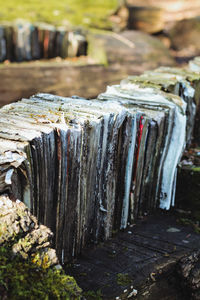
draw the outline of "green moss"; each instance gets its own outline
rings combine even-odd
[[[49,268],[51,264],[50,258],[48,254],[49,253],[45,253],[43,256],[41,253],[37,252],[37,253],[32,254],[31,259],[32,263],[36,264],[37,266],[42,268],[45,269]]]
[[[194,220],[186,218],[181,218],[177,221],[181,224],[184,225],[188,225],[192,227],[193,227],[194,231],[199,234],[200,234],[200,230],[199,223],[194,221]]]
[[[200,167],[194,167],[193,166],[192,171],[196,172],[200,172]]]
[[[126,286],[132,283],[132,281],[128,273],[118,273],[117,276],[117,284],[122,286]]]
[[[96,292],[94,291],[89,291],[83,293],[85,294],[83,294],[87,300],[102,300],[102,295],[101,290],[97,290]]]
[[[151,74],[148,74],[148,78],[146,75],[145,77],[141,76],[131,76],[127,78],[131,81],[130,82],[138,84],[142,87],[145,88],[145,87],[157,89],[169,92],[174,92],[174,87],[176,83],[176,80],[171,80],[163,78],[161,77],[163,76],[151,76]]]
[[[16,232],[14,232],[13,228],[8,228],[8,225],[6,223],[2,223],[1,225],[0,223],[0,244],[2,244],[5,240],[10,242],[14,242],[16,238]],[[20,234],[17,235],[20,236]]]
[[[109,65],[108,64],[108,61],[106,52],[104,44],[106,42],[104,41],[103,40],[98,38],[98,35],[93,34],[95,33],[91,33],[89,34],[88,35],[88,53],[89,57],[90,57],[96,62],[94,63],[102,64],[105,66]],[[97,32],[100,33],[101,31]]]
[[[83,272],[78,274],[80,275],[78,276],[87,276],[87,273]]]
[[[118,4],[117,0],[109,0],[105,1],[99,0],[94,1],[90,0],[65,0],[61,1],[51,0],[20,0],[16,1],[14,0],[10,0],[6,1],[0,0],[1,6],[0,16],[1,20],[10,21],[14,20],[17,18],[24,18],[30,21],[34,21],[45,22],[57,25],[63,25],[61,24],[72,25],[84,25],[85,27],[89,27],[110,28],[111,24],[108,19],[108,17],[116,8]]]
[[[81,291],[72,277],[65,275],[62,270],[57,270],[54,268],[47,268],[43,264],[40,268],[37,263],[32,263],[35,261],[32,259],[23,260],[18,254],[14,256],[10,245],[0,247],[0,293],[3,298],[15,300],[21,299],[25,299],[29,300],[33,299],[45,299],[43,300],[52,299],[75,299],[80,299]]]

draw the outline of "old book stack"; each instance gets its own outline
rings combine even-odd
[[[88,100],[76,97],[67,98],[46,94],[38,94],[30,98],[3,107],[0,111],[0,189],[1,193],[8,193],[13,200],[18,199],[22,200],[38,218],[40,222],[51,228],[55,234],[55,242],[58,255],[62,262],[68,261],[79,253],[88,242],[97,242],[109,238],[114,230],[122,229],[127,227],[128,222],[134,222],[137,217],[158,207],[168,209],[174,205],[177,166],[185,146],[191,139],[191,133],[190,126],[193,126],[195,110],[195,88],[199,86],[200,78],[195,73],[195,85],[190,72],[190,78],[175,74],[171,76],[170,69],[161,69],[154,72],[122,81],[120,85],[108,87],[107,91],[94,100]]]
[[[64,27],[59,27],[57,28],[52,25],[47,24],[43,23],[37,23],[33,24],[23,21],[17,21],[13,23],[5,23],[0,25],[0,63],[6,60],[20,62],[46,58],[45,59],[57,57],[65,58],[70,57],[75,57],[83,55],[87,55],[87,42],[86,37],[81,30],[75,31],[69,31]]]

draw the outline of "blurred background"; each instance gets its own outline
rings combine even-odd
[[[66,96],[77,95],[88,98],[92,98],[104,91],[107,85],[117,83],[128,75],[139,74],[148,69],[153,69],[159,66],[184,66],[192,57],[200,55],[200,0],[109,0],[105,1],[101,0],[16,0],[0,1],[1,5],[0,16],[0,106],[12,102],[39,92],[46,92]]]

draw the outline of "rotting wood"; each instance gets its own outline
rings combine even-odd
[[[102,100],[108,99],[114,99],[124,104],[129,107],[129,109],[136,107],[139,112],[141,108],[144,108],[144,116],[141,115],[139,123],[139,134],[141,135],[138,139],[138,154],[136,158],[136,162],[133,168],[136,169],[135,174],[133,177],[133,185],[132,190],[133,194],[134,210],[137,216],[138,212],[138,208],[140,200],[142,173],[145,155],[147,142],[146,140],[150,126],[145,125],[145,120],[149,110],[156,110],[156,115],[154,118],[150,116],[149,121],[154,120],[154,122],[159,115],[159,111],[165,111],[165,116],[167,123],[165,126],[163,138],[162,148],[158,150],[159,154],[162,152],[162,154],[157,165],[156,171],[158,171],[158,181],[156,181],[156,186],[153,190],[157,194],[152,198],[155,202],[151,204],[151,207],[157,207],[156,200],[160,203],[160,208],[169,209],[174,202],[174,189],[173,187],[176,176],[176,166],[179,160],[183,150],[185,142],[185,137],[186,119],[184,115],[185,113],[185,102],[176,96],[164,94],[157,89],[140,87],[138,84],[124,83],[120,86],[113,86],[109,88],[105,94],[99,95]],[[148,175],[147,178],[143,178],[143,182],[148,182]],[[151,174],[151,168],[149,165],[149,173]],[[176,149],[176,155],[174,151],[174,146]],[[175,138],[179,135],[179,139]],[[154,154],[156,158],[156,153],[154,153]]]
[[[187,104],[186,113],[187,117],[186,132],[186,144],[188,147],[191,143],[193,135],[194,123],[195,123],[196,107],[197,105],[197,111],[199,108],[199,98],[200,78],[199,74],[196,74],[186,69],[174,68],[161,67],[153,71],[146,71],[143,75],[139,76],[129,76],[128,79],[123,80],[122,85],[134,83],[142,87],[156,88],[169,93],[182,97]]]
[[[186,288],[191,296],[191,299],[196,300],[200,299],[199,298],[200,292],[200,270],[199,266],[200,262],[200,251],[198,250],[191,254],[186,256],[181,259],[177,267],[179,276],[180,276],[183,288]]]
[[[42,223],[51,228],[55,234],[55,241],[58,255],[62,262],[66,262],[77,255],[88,242],[96,243],[107,239],[112,235],[112,231],[127,227],[128,222],[132,222],[139,216],[159,206],[167,210],[174,205],[174,200],[176,181],[176,168],[185,146],[186,116],[187,108],[193,106],[194,91],[190,81],[186,81],[180,76],[176,76],[176,83],[172,85],[175,92],[182,97],[161,91],[167,86],[161,83],[152,87],[138,83],[132,83],[130,79],[124,81],[118,86],[109,87],[106,93],[100,95],[98,99],[88,100],[77,97],[67,98],[41,93],[31,97],[3,107],[0,111],[0,126],[1,164],[0,189],[1,193],[8,192],[13,199],[20,199],[26,204]],[[194,114],[187,114],[191,123]],[[176,92],[176,85],[183,88]]]
[[[64,27],[56,27],[52,25],[44,23],[36,23],[32,24],[26,21],[22,20],[17,20],[14,22],[8,22],[0,24],[0,62],[6,61],[6,60],[19,62],[47,58],[59,57],[63,58],[70,57],[75,57],[83,55],[87,55],[87,42],[85,34],[80,30],[69,31]]]

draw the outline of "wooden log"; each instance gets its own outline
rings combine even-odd
[[[13,59],[18,62],[31,60],[32,59],[31,54],[31,24],[26,22],[19,22],[21,23],[16,22],[13,26],[13,39],[14,45],[13,43],[14,49],[14,57]]]
[[[0,28],[0,62],[4,62],[6,59],[12,61],[19,62],[45,58],[48,59],[58,57],[66,58],[67,57],[75,57],[83,55],[87,55],[87,40],[85,34],[80,30],[75,32],[71,31],[69,32],[66,28],[58,29],[57,30],[55,26],[44,23],[36,23],[32,24],[26,21],[20,20],[14,21],[16,22],[2,24]]]
[[[185,19],[180,21],[174,24],[174,26],[169,29],[168,32],[169,38],[170,36],[171,44],[172,48],[183,53],[183,56],[193,57],[200,55],[200,48],[198,42],[197,42],[200,30],[200,21],[199,17],[195,17],[197,18]]]
[[[186,120],[187,105],[193,105],[194,97],[194,90],[191,85],[191,81],[177,75],[171,76],[170,72],[156,70],[152,75],[146,74],[140,77],[124,80],[120,85],[108,87],[107,91],[94,100],[87,100],[79,97],[65,98],[48,94],[38,94],[28,99],[23,99],[19,102],[5,106],[0,111],[0,130],[1,162],[0,189],[1,193],[8,192],[14,200],[19,198],[26,203],[33,213],[44,224],[51,228],[55,233],[55,243],[59,258],[63,262],[75,257],[88,242],[96,242],[107,239],[112,235],[112,231],[126,228],[128,223],[133,221],[139,216],[159,206],[163,209],[168,209],[174,205],[177,166],[185,146]],[[162,91],[162,89],[182,95],[181,97]],[[195,118],[191,113],[189,119]]]
[[[135,106],[140,108],[140,105],[146,109],[148,114],[148,109],[151,109],[155,107],[163,107],[165,112],[166,107],[168,111],[166,115],[168,122],[166,132],[164,149],[162,151],[162,157],[159,163],[160,173],[162,178],[160,183],[161,187],[157,182],[157,199],[159,199],[161,209],[162,208],[169,209],[170,205],[173,205],[174,201],[173,181],[175,180],[176,174],[175,176],[176,169],[175,165],[177,165],[183,151],[185,142],[185,130],[186,120],[184,116],[184,112],[186,107],[183,100],[175,96],[169,96],[167,97],[156,89],[150,88],[143,88],[136,84],[123,84],[120,86],[113,86],[107,90],[106,94],[100,95],[101,99],[115,99],[123,102],[123,98],[126,105]],[[134,202],[137,208],[137,205],[139,192],[137,192],[137,188],[141,189],[139,184],[134,183]],[[178,134],[179,136],[179,145],[175,146],[174,143]],[[141,129],[141,135],[143,132],[144,124],[142,121],[139,126]],[[172,159],[171,155],[174,151],[174,146],[176,149],[176,155]],[[139,168],[138,176],[141,176],[141,165]],[[143,146],[143,150],[145,151],[145,147]],[[142,156],[144,160],[144,152]],[[140,142],[140,136],[139,138],[139,144]],[[137,167],[137,161],[136,163],[136,169]],[[136,183],[137,181],[137,175],[136,177]],[[145,130],[144,133],[146,136]]]
[[[161,30],[169,28],[177,21],[194,18],[199,16],[200,10],[199,0],[192,0],[190,3],[186,0],[169,0],[167,4],[161,0],[125,0],[120,6],[117,10],[114,16],[111,17],[111,19],[117,28],[121,28],[125,29],[129,25],[133,26],[138,26],[142,30],[153,33]],[[132,20],[130,25],[129,20]]]
[[[200,78],[199,74],[190,71],[186,69],[172,68],[162,67],[153,71],[146,71],[143,75],[139,76],[130,76],[123,82],[137,83],[145,87],[155,87],[162,90],[182,97],[187,106],[186,109],[187,120],[186,131],[186,146],[189,147],[191,143],[195,138],[195,136],[193,140],[193,133],[195,120],[198,114],[199,108],[199,98]]]
[[[164,25],[163,10],[162,9],[158,7],[148,6],[128,6],[129,15],[128,20],[128,24],[127,24],[129,29],[134,29],[143,31],[149,33],[154,33],[159,32],[164,29]]]
[[[197,70],[193,70],[191,66],[192,66],[193,62],[191,61],[189,64],[189,68],[180,69],[176,68],[159,68],[159,72],[169,73],[174,74],[180,78],[180,76],[187,81],[188,81],[195,91],[194,96],[191,97],[191,93],[186,92],[184,97],[183,92],[184,88],[182,86],[182,92],[180,89],[179,95],[181,95],[186,99],[184,100],[188,103],[186,113],[188,117],[187,126],[187,137],[188,135],[187,142],[187,143],[189,147],[191,141],[193,143],[192,144],[197,146],[200,145],[200,135],[199,131],[200,113],[200,101],[199,103],[200,95],[199,73]],[[193,118],[193,117],[195,110],[194,106],[195,104],[196,108],[195,118]]]
[[[6,42],[6,60],[13,61],[14,59],[14,43],[13,45],[14,41],[13,39],[14,35],[13,28],[10,23],[9,24],[8,22],[3,24],[5,40]]]
[[[190,295],[192,299],[197,300],[199,299],[200,289],[200,281],[199,276],[200,270],[199,266],[200,258],[200,251],[198,250],[191,254],[184,257],[180,260],[178,265],[177,267],[178,273],[180,277],[182,282],[182,286],[188,290]]]
[[[141,112],[137,112],[130,93],[128,101],[116,103],[110,101],[102,102],[97,100],[93,101],[57,97],[52,95],[41,94],[14,104],[6,106],[1,109],[1,130],[0,137],[7,140],[27,142],[23,149],[21,164],[15,167],[16,180],[12,179],[12,173],[7,172],[7,177],[6,181],[9,187],[1,185],[1,192],[8,190],[16,199],[20,193],[21,198],[31,209],[41,222],[53,229],[56,234],[56,245],[59,257],[64,261],[80,252],[81,248],[90,240],[97,241],[111,237],[113,228],[126,228],[129,217],[133,220],[144,208],[148,208],[148,204],[142,202],[140,195],[141,187],[146,180],[143,176],[150,177],[148,184],[160,185],[165,175],[161,176],[162,170],[162,162],[165,158],[170,138],[174,134],[172,128],[173,121],[179,127],[179,117],[182,121],[182,132],[184,132],[185,115],[180,115],[178,106],[168,101],[164,93],[159,95],[155,101],[157,91],[145,95],[145,90],[141,90],[136,96]],[[158,200],[162,200],[161,194],[165,192],[158,190],[155,195],[149,198],[150,207],[155,207]],[[181,138],[179,150],[173,161],[175,166],[183,145]],[[129,200],[130,188],[135,188],[129,211]],[[155,116],[154,109],[158,109],[158,105],[163,106],[163,110]],[[173,97],[169,100],[182,105],[181,99]],[[149,109],[145,99],[151,95],[152,99]],[[166,208],[170,208],[171,193],[168,197]],[[150,176],[152,169],[156,172],[156,180]],[[133,175],[133,186],[131,186],[132,173],[134,168],[138,170]],[[151,142],[150,138],[158,136],[155,144]],[[173,178],[170,186],[165,187],[172,190]],[[160,170],[157,174],[156,166],[160,165]],[[10,125],[7,128],[3,127],[6,122]],[[150,192],[146,186],[145,193]],[[161,148],[164,154],[160,155]],[[122,98],[117,94],[117,99]],[[155,159],[151,154],[155,154]],[[26,174],[21,176],[21,172]],[[164,134],[162,129],[164,125]],[[167,201],[163,199],[163,203]]]
[[[46,95],[40,95],[31,99],[16,103],[13,108],[9,107],[2,108],[1,125],[12,119],[9,129],[1,132],[1,137],[17,141],[29,141],[28,149],[24,149],[28,162],[24,167],[29,175],[26,182],[21,182],[19,186],[22,200],[26,202],[26,189],[29,188],[30,203],[28,203],[33,212],[41,221],[55,230],[58,243],[62,240],[64,245],[58,251],[59,256],[65,259],[79,250],[92,235],[94,240],[99,239],[100,235],[107,237],[111,235],[113,218],[116,180],[118,173],[116,163],[118,158],[115,153],[121,153],[122,143],[118,144],[119,132],[123,135],[124,122],[126,122],[127,113],[118,105],[114,106],[116,117],[111,112],[111,107],[99,103],[82,100],[64,99]],[[97,217],[96,229],[90,226]],[[14,192],[14,188],[10,187],[16,198],[20,191]],[[1,188],[2,192],[9,189],[2,184]],[[8,119],[6,111],[10,111]],[[130,140],[130,132],[126,139]],[[19,171],[16,166],[16,171],[19,176]],[[113,171],[116,174],[112,180]],[[74,186],[78,187],[74,192]],[[129,127],[133,125],[130,121]],[[72,108],[68,108],[69,103]],[[15,114],[20,114],[19,118]],[[106,218],[103,216],[107,213]]]
[[[0,28],[0,62],[3,62],[5,60],[6,56],[6,42],[5,38],[4,29],[1,25]]]

